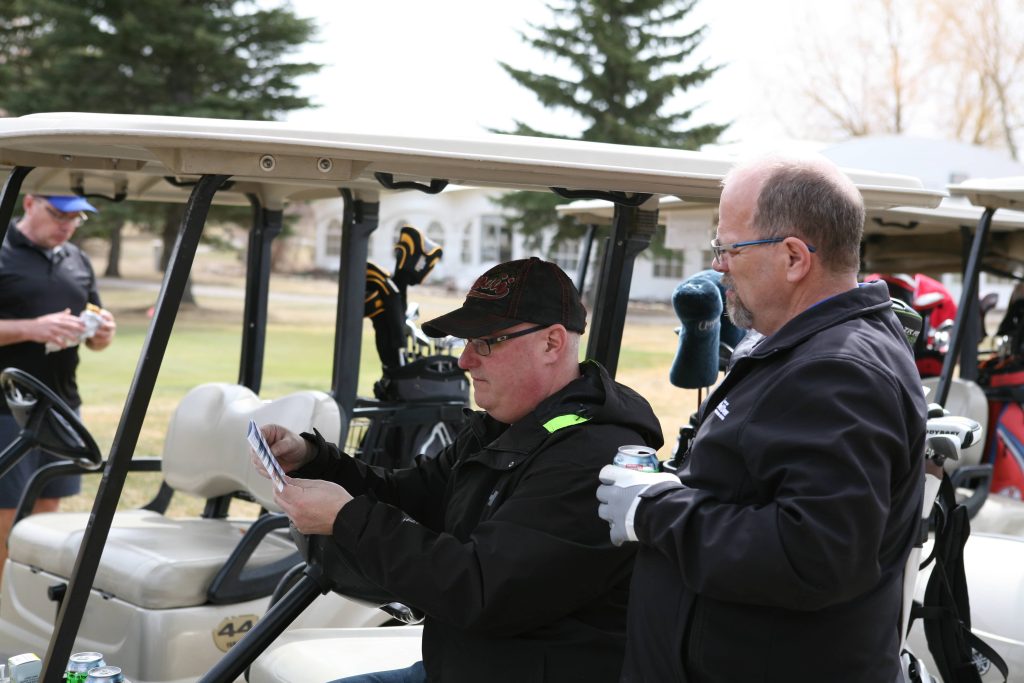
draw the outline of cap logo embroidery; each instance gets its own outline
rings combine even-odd
[[[467,295],[468,297],[492,300],[502,299],[508,295],[512,287],[516,281],[516,277],[507,273],[503,273],[492,277],[480,276],[474,284]]]

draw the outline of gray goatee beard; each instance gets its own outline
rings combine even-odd
[[[726,311],[731,322],[738,328],[749,330],[753,329],[753,313],[745,306],[733,287],[733,282],[730,276],[723,275],[721,282],[724,287],[732,292],[732,297],[726,296]]]

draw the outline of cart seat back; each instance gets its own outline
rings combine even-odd
[[[280,424],[297,433],[317,428],[328,441],[336,443],[340,440],[341,424],[340,412],[336,403],[328,394],[317,391],[299,391],[271,401],[263,401],[248,388],[236,384],[212,383],[197,386],[183,398],[169,424],[164,449],[164,478],[171,488],[205,498],[217,497],[240,491],[248,491],[258,503],[268,510],[280,511],[273,501],[271,482],[252,465],[246,434],[250,417],[260,426],[270,423]]]

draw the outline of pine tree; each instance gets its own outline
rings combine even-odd
[[[310,106],[308,98],[299,96],[296,78],[320,70],[317,64],[287,62],[285,58],[314,36],[314,21],[297,17],[290,8],[263,9],[253,0],[8,0],[0,5],[0,110],[11,116],[50,111],[104,112],[272,120],[284,112]],[[119,225],[129,211],[133,220],[161,226],[167,255],[177,232],[181,208],[104,204],[99,222]]]
[[[667,111],[672,99],[705,83],[719,67],[702,63],[685,72],[681,65],[692,56],[703,38],[706,26],[685,33],[678,30],[698,0],[562,0],[561,4],[548,5],[555,18],[551,26],[529,25],[535,35],[520,34],[527,43],[572,68],[574,79],[516,69],[505,63],[500,64],[517,83],[533,91],[545,107],[572,111],[587,124],[577,139],[620,144],[691,149],[716,141],[729,124],[706,124],[684,128],[698,107],[694,106],[674,113]],[[570,218],[558,222],[555,206],[565,201],[554,195],[519,192],[507,194],[498,203],[514,212],[510,227],[531,237],[535,245],[543,228],[558,224],[556,240],[577,236],[579,230]],[[514,130],[498,132],[557,138],[516,119]]]

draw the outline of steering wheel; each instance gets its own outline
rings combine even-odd
[[[90,471],[100,469],[104,463],[98,446],[77,415],[58,395],[30,374],[16,368],[7,368],[0,375],[0,389],[13,416],[22,429],[13,443],[0,453],[0,475],[7,472],[31,448],[36,447],[57,457],[69,460]]]

